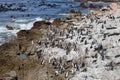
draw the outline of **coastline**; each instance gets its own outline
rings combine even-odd
[[[9,67],[9,64],[11,64],[11,65],[10,69],[9,69],[5,71],[3,71],[3,72],[10,71],[11,69],[15,70],[19,72],[17,69],[19,64],[21,64],[22,61],[26,67],[27,66],[25,70],[26,74],[28,72],[26,71],[38,65],[38,63],[39,63],[37,58],[34,54],[36,50],[36,45],[34,46],[35,50],[30,47],[35,44],[37,44],[35,43],[42,39],[43,39],[42,41],[45,41],[46,39],[44,40],[44,38],[47,34],[46,33],[48,32],[51,25],[52,24],[52,27],[53,29],[57,27],[59,29],[63,29],[68,27],[74,24],[68,24],[72,22],[77,22],[77,21],[79,22],[83,16],[81,16],[81,14],[79,12],[77,13],[73,11],[74,12],[71,12],[69,17],[67,18],[60,19],[56,19],[51,23],[48,21],[38,21],[34,23],[32,28],[29,30],[22,30],[17,33],[18,37],[17,39],[13,40],[2,45],[1,44],[0,50],[1,52],[0,53],[1,55],[0,62],[3,62],[3,63],[0,63],[3,65],[1,68],[0,71],[2,72],[2,69]],[[26,60],[22,60],[19,58],[19,54],[20,54],[25,52],[28,56],[30,58],[24,59]],[[101,15],[102,13],[94,11],[90,12],[89,14],[95,15],[99,15],[99,14]],[[7,58],[9,59],[4,59],[4,57]],[[50,65],[47,67],[51,67]],[[29,80],[31,79],[27,79],[25,80]],[[29,61],[32,60],[32,62]],[[5,64],[5,67],[4,65],[2,64]],[[29,74],[31,74],[30,72]],[[34,64],[35,63],[37,64]],[[4,62],[5,61],[5,63]]]

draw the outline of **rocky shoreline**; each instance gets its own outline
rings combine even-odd
[[[102,36],[102,33],[103,33],[104,37],[109,36],[119,35],[119,32],[114,34],[114,32],[112,33],[107,32],[100,32],[99,34],[99,28],[97,34],[96,29],[97,31],[96,27],[91,23],[94,23],[95,18],[98,24],[106,24],[107,21],[102,22],[100,19],[104,17],[107,18],[112,21],[114,17],[112,16],[107,17],[102,14],[104,13],[111,14],[119,8],[120,9],[118,5],[116,4],[111,4],[111,6],[107,8],[103,8],[99,11],[92,11],[88,14],[86,16],[82,16],[80,11],[76,11],[72,10],[67,18],[59,19],[55,19],[52,23],[48,20],[40,21],[35,22],[30,30],[22,30],[17,33],[17,39],[9,41],[4,44],[0,46],[0,75],[0,79],[3,80],[11,80],[12,77],[15,80],[66,80],[70,79],[73,80],[85,79],[90,80],[95,79],[96,75],[92,77],[88,76],[87,77],[79,75],[79,79],[74,79],[74,77],[78,75],[76,73],[80,74],[79,73],[80,72],[87,73],[88,69],[92,67],[99,70],[99,67],[100,63],[98,62],[98,68],[93,67],[96,65],[93,65],[89,67],[89,65],[93,64],[99,61],[106,63],[107,68],[111,68],[108,70],[112,71],[114,69],[112,65],[119,65],[119,62],[115,62],[110,60],[106,61],[106,57],[107,56],[109,56],[107,58],[111,58],[111,56],[106,52],[106,49],[108,49],[107,43],[105,46],[104,44],[106,43],[100,44],[98,44],[99,40],[97,40],[95,36],[98,35],[100,38],[100,33]],[[99,79],[102,80],[110,80],[105,77],[109,77],[107,76],[103,76],[104,79]],[[119,13],[116,18],[116,22],[119,21]],[[117,54],[116,52],[115,57],[117,58],[119,57],[119,53]],[[105,29],[113,29],[115,29],[111,27],[109,28],[109,27]],[[104,25],[103,25],[103,29],[100,31],[104,31]],[[105,53],[109,55],[104,55],[103,55],[103,53]],[[116,80],[119,78],[118,75]],[[118,66],[117,68],[119,70],[120,70]],[[90,46],[90,49],[87,47]],[[100,65],[103,67],[103,64]],[[89,60],[91,60],[90,64]],[[97,78],[101,78],[101,75],[100,77]],[[118,25],[115,28],[116,29]],[[116,46],[111,46],[114,47]]]
[[[32,46],[31,42],[33,41],[37,41],[41,38],[45,38],[45,36],[47,32],[50,25],[53,25],[58,26],[65,23],[64,20],[65,19],[55,19],[53,23],[46,21],[38,21],[34,23],[32,28],[29,30],[22,30],[17,33],[17,39],[13,40],[9,40],[11,41],[5,43],[0,46],[0,66],[1,64],[0,71],[1,77],[5,78],[3,77],[7,75],[5,75],[3,74],[12,70],[14,70],[19,73],[20,73],[18,69],[20,67],[18,66],[22,64],[20,63],[25,63],[25,66],[29,66],[24,70],[29,70],[29,68],[33,68],[34,67],[30,67],[33,66],[35,67],[36,64],[30,62],[30,60],[35,61],[38,63],[38,59],[37,61],[36,58],[34,60],[35,53],[36,51],[34,50],[30,52],[31,46]],[[23,61],[20,57],[20,53],[21,55],[24,51],[25,53],[30,58],[28,58]],[[75,12],[71,12],[72,15]],[[33,54],[33,57],[30,56]]]

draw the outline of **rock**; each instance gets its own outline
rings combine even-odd
[[[7,74],[12,77],[18,76],[17,75],[15,71],[11,71],[11,72]]]
[[[102,11],[109,11],[111,10],[107,7],[103,7],[99,10]]]
[[[106,77],[108,76],[102,76],[101,80],[110,80]]]
[[[48,29],[49,25],[51,25],[51,23],[49,22],[42,21],[38,21],[34,23],[32,28],[30,29],[39,29],[37,30],[44,29]]]
[[[17,37],[20,39],[21,38],[27,40],[31,40],[29,41],[36,39],[38,39],[42,34],[41,35],[42,32],[37,29],[32,29],[30,30],[22,30],[17,33]]]
[[[96,6],[92,4],[91,5],[90,3],[89,8],[96,8]]]
[[[2,78],[0,80],[18,80],[18,79],[17,75],[15,71],[11,71],[11,72],[4,74]]]
[[[22,37],[26,36],[29,32],[28,30],[22,30],[18,32],[17,35],[18,37]]]
[[[101,11],[97,11],[91,10],[90,11],[87,15],[87,17],[90,17],[88,18],[92,17],[92,19],[94,15],[98,15],[98,16],[103,14],[102,9]]]
[[[33,26],[34,26],[32,29],[28,30],[22,30],[17,33],[17,39],[13,40],[9,40],[11,41],[5,43],[0,46],[0,78],[1,76],[1,75],[6,73],[7,72],[12,70],[16,70],[16,69],[20,63],[19,59],[20,61],[20,59],[18,55],[16,55],[22,51],[26,51],[26,50],[30,45],[32,40],[36,40],[40,39],[41,36],[45,36],[43,35],[44,31],[43,33],[44,30],[39,31],[41,30],[38,29],[42,29],[40,28],[47,30],[44,28],[48,28],[48,26],[52,23],[43,21],[37,21],[39,22],[35,22]],[[24,64],[29,66],[25,67],[27,69],[31,69],[29,68],[34,67],[29,65],[35,65],[31,63],[29,64]],[[26,63],[29,63],[30,61],[26,59]],[[13,74],[16,72],[12,72],[9,74]],[[8,79],[9,80],[9,79],[11,80],[9,76]],[[45,27],[42,26],[44,25]]]
[[[54,20],[52,24],[56,26],[61,25],[59,24],[63,21],[61,19],[58,18],[54,19]]]
[[[112,10],[116,10],[118,7],[117,3],[112,3],[111,2],[110,7]]]
[[[69,14],[69,18],[71,19],[75,17],[76,13],[75,10],[71,10]]]
[[[82,8],[87,8],[87,7],[84,2],[81,2],[80,5]]]
[[[81,16],[82,16],[82,12],[80,10],[76,11],[75,10],[71,10],[69,13],[69,16],[67,17],[69,20],[74,19],[80,20]]]
[[[13,27],[11,26],[6,25],[6,28],[9,30],[13,30]]]

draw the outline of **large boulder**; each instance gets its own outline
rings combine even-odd
[[[32,28],[30,29],[39,29],[37,30],[43,29],[47,29],[50,24],[51,26],[51,23],[50,22],[42,21],[38,21],[34,23]]]
[[[11,26],[6,25],[6,28],[9,30],[13,30],[13,27]]]
[[[26,36],[29,32],[28,30],[20,30],[17,34],[18,37]]]
[[[83,8],[88,8],[83,1],[82,3],[81,1],[80,6]]]
[[[56,18],[56,20],[55,18],[53,22],[52,25],[59,26],[62,21],[60,18]]]
[[[33,29],[29,30],[22,30],[17,33],[17,37],[20,39],[21,38],[26,40],[29,41],[36,39],[39,39],[41,37],[42,33],[42,32],[37,29]]]

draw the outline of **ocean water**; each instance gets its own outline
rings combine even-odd
[[[85,14],[90,11],[88,10],[90,9],[84,9],[80,7],[80,2],[76,2],[72,0],[0,0],[0,40],[0,44],[1,44],[11,39],[13,39],[17,37],[16,33],[20,30],[25,29],[30,29],[35,21],[42,20],[44,18],[48,17],[48,16],[52,18],[50,19],[58,18],[62,18],[67,16],[69,11],[72,9],[79,10],[84,14]],[[8,30],[6,29],[6,25],[8,25],[14,27],[14,30]],[[108,5],[108,3],[100,2],[96,3],[93,4],[102,5]],[[85,4],[88,5],[93,2],[89,2],[87,3]],[[2,9],[1,8],[2,7],[4,7],[5,9]],[[7,9],[6,11],[6,9],[6,7]]]

